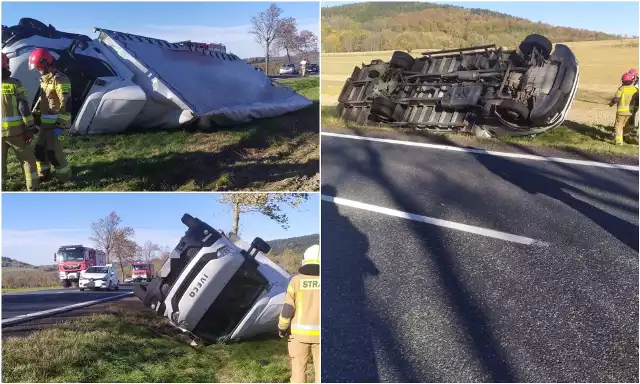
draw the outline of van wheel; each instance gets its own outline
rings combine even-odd
[[[406,71],[410,70],[413,66],[415,59],[409,54],[405,52],[401,51],[395,51],[393,54],[389,64],[391,67],[400,68],[404,69]]]
[[[528,58],[532,54],[534,47],[546,60],[550,57],[552,49],[552,44],[550,40],[545,37],[541,35],[536,34],[532,34],[527,36],[520,45],[519,48],[523,55]]]

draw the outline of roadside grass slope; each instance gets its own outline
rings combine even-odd
[[[3,337],[2,368],[4,382],[237,382],[288,382],[290,374],[286,340],[269,339],[226,345],[212,345],[194,348],[181,341],[178,332],[164,320],[148,310],[141,309],[141,304],[125,307],[116,302],[108,307],[103,314],[75,319],[52,328],[34,332],[25,337]]]
[[[603,41],[570,42],[565,44],[571,48],[579,61],[580,69],[580,76],[578,92],[575,101],[564,125],[551,131],[530,138],[510,138],[506,140],[527,144],[573,148],[604,153],[611,153],[638,156],[638,145],[614,146],[612,134],[612,127],[615,120],[615,108],[607,106],[619,86],[621,74],[632,68],[638,68],[638,40],[610,40]],[[376,52],[332,53],[322,55],[322,124],[329,126],[345,126],[345,124],[335,117],[335,107],[337,99],[346,79],[350,76],[354,68],[375,59],[389,60],[393,51]],[[412,55],[417,56],[424,50],[414,49]]]
[[[319,151],[318,140],[319,78],[288,79],[281,82],[315,101],[311,107],[276,118],[266,119],[231,127],[220,127],[215,131],[201,131],[191,132],[186,130],[170,131],[136,132],[114,135],[70,137],[65,143],[67,158],[73,169],[74,177],[70,182],[60,182],[55,179],[42,185],[41,189],[45,191],[188,191],[211,190],[219,191],[236,190],[298,190],[311,191],[319,189]],[[8,172],[5,190],[12,191],[24,190],[21,168],[14,154],[11,150],[8,157]]]

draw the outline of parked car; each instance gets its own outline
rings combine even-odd
[[[389,62],[374,60],[361,68],[356,66],[350,78],[346,82],[339,97],[338,114],[346,121],[364,124],[374,122],[396,127],[406,127],[440,132],[467,131],[481,136],[494,135],[522,136],[540,133],[558,126],[563,123],[575,98],[579,76],[578,62],[570,48],[559,43],[553,50],[551,40],[536,34],[525,37],[517,50],[509,50],[490,45],[422,53],[423,57],[415,58],[402,50],[394,52]]]
[[[82,272],[79,281],[80,290],[90,289],[94,290],[96,289],[119,290],[119,277],[117,271],[110,265],[105,266],[93,266],[88,268]]]
[[[291,75],[298,74],[298,69],[296,65],[294,64],[283,64],[279,71],[280,76],[281,75],[286,75],[284,74]]]
[[[306,70],[308,74],[319,74],[319,66],[316,64],[308,64]]]

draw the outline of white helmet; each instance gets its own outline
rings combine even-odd
[[[305,251],[303,256],[302,265],[299,269],[299,273],[303,274],[314,275],[319,275],[320,257],[320,248],[317,244],[310,247]]]

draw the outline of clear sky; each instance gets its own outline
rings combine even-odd
[[[468,1],[464,2],[446,1],[428,1],[432,3],[450,4],[470,8],[478,8],[487,9],[527,19],[536,22],[542,22],[557,26],[562,26],[592,30],[621,35],[637,36],[639,28],[639,8],[638,1],[617,2],[613,1],[585,2],[587,1],[543,2],[512,1],[498,2]],[[354,3],[354,1],[342,1],[340,2],[322,2],[323,6]]]
[[[16,25],[21,17],[30,17],[52,25],[58,30],[66,32],[81,33],[93,38],[97,37],[92,28],[97,27],[167,40],[171,42],[189,40],[200,42],[212,42],[225,44],[228,50],[243,58],[264,55],[264,51],[249,33],[252,16],[267,9],[272,2],[58,2],[12,2],[2,1],[2,25]],[[319,36],[319,2],[275,2],[283,11],[281,16],[297,18],[299,30],[307,29]]]
[[[179,221],[185,212],[206,222],[216,229],[228,231],[232,224],[232,208],[218,202],[218,195],[213,193],[173,193],[2,193],[2,256],[8,257],[36,265],[52,264],[53,254],[60,245],[79,244],[94,246],[89,239],[91,234],[90,227],[92,223],[114,211],[121,217],[123,226],[132,226],[136,232],[136,241],[141,244],[148,240],[173,249],[187,228]],[[249,242],[255,237],[272,240],[319,233],[319,200],[316,194],[310,194],[310,199],[295,210],[287,206],[283,207],[289,218],[290,228],[286,230],[260,213],[240,217],[240,237]]]

